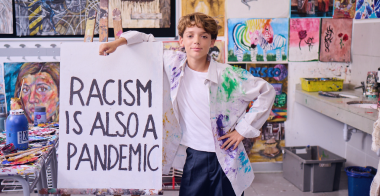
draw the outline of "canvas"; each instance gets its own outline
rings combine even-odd
[[[289,14],[290,6],[289,8],[290,0],[241,0],[237,1],[231,0],[226,0],[226,12],[227,18],[288,18]]]
[[[170,10],[171,5],[169,0],[109,0],[109,10],[113,10],[117,8],[121,10],[121,19],[123,28],[170,28],[171,23],[170,18],[171,13]],[[108,22],[109,28],[113,28],[113,22]],[[112,14],[109,14],[109,21],[113,21]]]
[[[0,34],[13,34],[13,23],[12,4],[12,0],[1,0],[0,3]]]
[[[357,0],[355,16],[355,19],[367,19],[380,18],[380,0]]]
[[[218,36],[224,36],[225,28],[224,29],[225,21],[225,0],[182,0],[182,16],[196,12],[200,12],[208,15],[212,17],[216,20],[218,27]]]
[[[320,53],[320,61],[325,62],[351,62],[351,49],[352,35],[352,31],[353,19],[322,19],[322,23]]]
[[[334,0],[334,13],[333,18],[354,18],[356,9],[356,0]]]
[[[100,13],[98,5],[100,0],[72,0],[68,1],[44,0],[35,0],[31,1],[15,0],[16,26],[16,30],[17,36],[36,36],[59,35],[84,35],[85,31],[87,18],[90,10],[93,9]],[[98,25],[95,26],[95,34],[98,34]]]
[[[285,132],[284,121],[286,121],[287,115],[287,103],[288,81],[288,64],[247,64],[247,69],[253,76],[262,78],[270,83],[276,89],[276,95],[272,110],[267,121],[261,129],[261,133],[259,137],[252,139],[245,139],[244,143],[251,162],[275,162],[282,161],[281,147],[285,147]]]
[[[60,62],[20,62],[18,63],[4,63],[4,77],[7,106],[9,112],[10,110],[10,100],[14,97],[20,98],[22,103],[22,108],[24,111],[29,123],[33,123],[34,119],[34,109],[38,106],[42,106],[46,108],[46,118],[48,122],[59,122],[59,104],[60,70]]]
[[[236,18],[234,19],[228,19],[228,62],[245,62],[268,61],[274,61],[283,62],[288,60],[287,53],[288,55],[288,33],[289,19],[285,18],[267,19],[258,19]]]
[[[220,63],[225,63],[225,54],[224,41],[217,40],[212,48],[210,48],[209,53],[210,56],[216,61]],[[180,51],[185,52],[185,48],[181,47],[178,41],[165,41],[167,42],[163,42],[164,50],[169,50]]]
[[[289,48],[289,61],[311,61],[318,60],[319,54],[320,18],[298,18],[296,19],[290,19],[290,23]]]

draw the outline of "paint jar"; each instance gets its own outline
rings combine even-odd
[[[24,110],[21,109],[17,110],[11,110],[9,115],[6,121],[6,144],[14,143],[15,149],[22,150],[26,150],[28,147],[28,141],[29,143],[28,136],[28,121],[25,115],[24,114]]]
[[[5,112],[3,113],[2,111],[0,114],[0,132],[3,132],[5,129],[6,113]]]
[[[41,106],[37,106],[36,108],[35,106],[34,117],[34,126],[38,126],[38,124],[45,123],[46,123],[46,108]]]

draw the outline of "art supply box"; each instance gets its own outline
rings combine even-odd
[[[284,147],[283,164],[283,177],[287,180],[293,184],[302,191],[305,192],[309,191],[314,192],[329,192],[334,191],[339,189],[339,184],[340,180],[341,170],[346,159],[336,155],[318,146],[301,146],[299,147]]]
[[[343,79],[333,78],[301,78],[301,82],[302,90],[311,92],[324,91],[341,91],[343,88]]]

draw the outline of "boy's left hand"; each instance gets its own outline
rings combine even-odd
[[[227,138],[228,138],[228,140],[224,142],[220,149],[224,149],[223,148],[226,150],[229,149],[233,144],[234,146],[233,150],[235,150],[238,146],[240,142],[245,138],[241,135],[235,130],[223,136],[218,139],[219,141],[224,139]]]

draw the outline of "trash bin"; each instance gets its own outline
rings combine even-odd
[[[329,192],[334,191],[339,189],[339,184],[340,180],[341,170],[346,159],[334,154],[329,151],[322,148],[318,146],[301,146],[297,147],[284,147],[283,164],[283,177],[294,185],[302,191],[304,192],[308,191],[315,192]]]
[[[370,194],[370,187],[374,177],[376,175],[377,169],[374,168],[369,166],[365,167],[352,166],[350,167],[346,167],[345,170],[348,177],[348,190],[349,196],[369,196]]]

